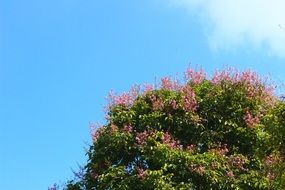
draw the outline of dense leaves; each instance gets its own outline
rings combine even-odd
[[[117,96],[111,94],[108,110],[108,120],[107,124],[96,129],[92,134],[93,142],[87,153],[89,159],[87,164],[74,180],[70,181],[66,184],[66,189],[71,190],[85,189],[89,190],[96,189],[190,189],[285,189],[284,159],[285,149],[285,103],[274,95],[272,85],[268,82],[259,78],[256,74],[250,71],[238,72],[230,69],[216,73],[213,77],[207,78],[203,70],[196,70],[188,69],[185,74],[186,82],[182,84],[178,81],[167,77],[162,79],[159,87],[155,88],[148,84],[142,90],[137,86],[127,93]]]

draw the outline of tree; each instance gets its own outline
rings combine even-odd
[[[106,124],[98,128],[92,133],[93,143],[87,152],[88,162],[74,180],[69,181],[65,188],[69,190],[90,189],[146,189],[195,189],[285,189],[284,157],[285,153],[285,102],[274,94],[274,89],[269,82],[261,78],[255,73],[250,71],[238,72],[232,69],[216,72],[213,77],[207,78],[203,70],[194,70],[190,68],[185,73],[185,83],[167,77],[163,78],[159,87],[155,88],[150,85],[145,85],[142,91],[137,85],[128,92],[117,96],[111,94],[108,110],[108,119]]]

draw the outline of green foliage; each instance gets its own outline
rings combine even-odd
[[[146,88],[143,92],[133,90],[129,93],[125,93],[120,96],[111,96],[111,102],[109,106],[107,124],[99,128],[92,134],[93,142],[87,153],[89,159],[82,174],[78,179],[68,182],[66,186],[67,190],[88,189],[113,189],[168,189],[222,189],[226,190],[230,189],[237,190],[285,189],[284,159],[285,149],[285,103],[274,95],[270,86],[259,78],[256,74],[249,71],[241,73],[227,70],[216,74],[210,79],[206,79],[204,71],[196,71],[189,69],[186,73],[187,82],[183,85],[168,78],[163,78],[159,89]]]

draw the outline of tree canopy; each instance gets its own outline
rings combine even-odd
[[[96,128],[92,133],[93,142],[87,151],[88,161],[81,172],[77,173],[75,179],[70,181],[66,184],[65,189],[72,190],[139,189],[188,189],[198,190],[205,189],[253,189],[285,189],[284,157],[285,153],[285,102],[274,93],[274,85],[268,80],[262,78],[250,70],[240,72],[230,69],[218,71],[211,77],[207,77],[203,70],[189,68],[185,73],[184,82],[168,77],[162,78],[158,86],[148,85],[141,87],[135,86],[129,92],[118,95],[110,94],[110,101],[108,107],[106,124]]]

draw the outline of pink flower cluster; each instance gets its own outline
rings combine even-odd
[[[206,74],[205,72],[201,67],[200,70],[192,69],[193,68],[189,68],[186,70],[185,77],[187,81],[189,80],[194,83],[197,84],[201,83],[202,82],[206,79]]]
[[[260,120],[258,114],[257,116],[253,116],[247,109],[245,116],[244,114],[244,121],[246,122],[247,126],[251,127],[252,128],[256,126],[256,125],[260,123]]]
[[[211,165],[212,169],[217,169],[219,165],[218,162],[214,161],[210,163],[212,164]]]
[[[229,162],[230,160],[230,164],[235,167],[242,170],[245,170],[245,168],[243,167],[246,162],[247,161],[243,158],[239,156],[231,156]]]
[[[130,125],[125,125],[123,129],[124,131],[128,133],[132,133],[133,131],[133,127]]]
[[[195,164],[191,164],[190,167],[191,170],[198,173],[198,174],[202,174],[205,173],[205,167],[200,165]]]
[[[275,179],[275,175],[273,171],[271,170],[269,170],[267,174],[267,178],[271,180],[274,180]]]
[[[267,156],[265,160],[265,164],[268,166],[272,166],[274,162],[274,160],[273,155],[268,155],[270,156]]]
[[[142,168],[137,168],[138,176],[138,178],[142,179],[142,180],[146,178],[147,174],[145,170]]]
[[[247,70],[243,72],[239,72],[238,70],[231,68],[227,68],[226,70],[220,71],[217,70],[212,78],[212,82],[215,84],[219,84],[224,81],[229,81],[233,83],[233,84],[240,83],[244,83],[250,85],[256,85],[261,84],[261,80],[258,76],[257,73],[250,71],[252,70]]]
[[[213,84],[217,84],[216,85],[220,84],[225,81],[227,82],[231,82],[233,84],[244,84],[246,87],[245,91],[246,90],[248,98],[260,97],[269,105],[270,105],[274,104],[274,100],[271,98],[274,93],[274,89],[276,88],[268,79],[264,80],[261,79],[257,74],[257,73],[250,71],[252,70],[247,70],[243,72],[240,72],[234,69],[230,68],[227,69],[222,71],[216,71],[214,75],[211,80]]]
[[[139,96],[140,92],[140,87],[138,84],[137,86],[133,86],[129,92],[125,92],[119,95],[114,94],[112,91],[109,93],[108,100],[109,101],[108,108],[109,108],[114,105],[122,105],[127,107],[131,106],[138,96]]]
[[[226,144],[224,144],[224,145],[214,149],[209,150],[214,153],[222,156],[226,155],[229,151]]]
[[[136,140],[139,146],[140,145],[145,145],[148,138],[148,137],[152,135],[152,132],[145,130],[144,132],[138,133],[136,135]]]
[[[161,87],[162,89],[171,90],[179,90],[180,88],[179,82],[176,80],[172,80],[168,77],[165,77],[161,79]]]
[[[186,148],[187,151],[192,153],[196,151],[197,147],[196,145],[192,144],[190,146],[189,144]]]
[[[177,108],[179,107],[176,100],[172,100],[171,102],[171,106],[173,110],[179,109]]]
[[[233,171],[228,171],[227,174],[228,177],[233,178],[234,176],[234,175]]]
[[[205,172],[205,167],[201,166],[198,166],[198,167],[194,169],[197,173],[201,174]]]
[[[195,111],[198,105],[196,100],[196,96],[195,93],[190,86],[185,86],[182,90],[183,95],[182,99],[183,97],[183,106],[185,111],[191,111],[189,112]]]
[[[162,99],[153,94],[153,95],[150,96],[150,101],[151,99],[153,109],[154,111],[158,110],[162,111],[164,108],[164,103]]]
[[[183,147],[184,146],[180,145],[179,141],[174,140],[171,135],[167,132],[166,131],[163,135],[162,140],[162,142],[168,146],[168,147],[176,149],[180,149],[180,151]]]
[[[278,164],[281,160],[282,162],[283,157],[279,156],[281,155],[274,154],[270,154],[270,155],[266,157],[265,162],[266,166],[271,167],[276,164]]]
[[[93,142],[97,142],[98,138],[104,133],[105,129],[105,127],[101,125],[100,127],[97,123],[97,128],[96,126],[92,124],[90,127],[91,129],[91,133],[93,141]]]
[[[274,166],[278,165],[281,162],[283,158],[281,157],[279,156],[281,155],[275,154],[270,154],[270,155],[266,157],[264,162],[267,167],[267,176],[270,180],[274,180],[276,176],[275,175],[273,171]]]
[[[243,71],[245,72],[240,72],[232,68],[228,68],[222,71],[216,71],[211,80],[214,85],[219,85],[223,82],[228,82],[232,84],[244,86],[248,98],[253,98],[258,97],[264,101],[268,105],[273,107],[275,100],[273,97],[275,87],[273,87],[273,84],[269,85],[264,85],[269,83],[259,77],[256,73],[249,70]],[[179,84],[179,80],[173,80],[169,77],[165,77],[161,79],[160,89],[174,90],[179,91],[183,93],[183,98],[182,102],[183,106],[186,111],[195,111],[197,107],[197,102],[195,98],[195,93],[187,82],[185,85]],[[131,88],[130,92],[125,92],[119,95],[117,95],[110,91],[109,98],[109,103],[107,107],[107,111],[111,107],[115,105],[122,105],[128,107],[132,106],[134,102],[141,93],[141,89],[139,85],[138,85]],[[190,81],[195,84],[199,84],[207,79],[206,74],[202,68],[200,70],[196,69],[188,68],[185,73],[185,77],[187,81]],[[151,99],[154,110],[164,110],[164,103],[162,99],[152,94]],[[153,85],[145,84],[142,91],[144,95],[151,91],[152,91],[156,88]],[[174,99],[171,103],[172,109],[178,109],[177,103]]]
[[[144,86],[143,93],[146,94],[149,92],[154,90],[154,86],[150,84],[144,84]]]
[[[122,93],[122,94],[117,96],[115,95],[111,92],[109,95],[110,101],[111,99],[111,104],[109,105],[119,105],[130,106],[133,102],[134,98],[129,94],[125,92],[126,93]]]
[[[233,75],[231,69],[226,69],[228,70],[225,70],[221,72],[217,70],[212,78],[212,82],[215,84],[219,84],[223,81],[232,81],[233,83],[237,83],[239,77],[239,73],[237,72],[236,71]]]
[[[118,127],[116,125],[112,124],[111,124],[110,128],[111,126],[111,131],[112,133],[116,133],[118,131]]]
[[[247,71],[242,72],[240,79],[240,81],[244,81],[246,83],[253,85],[259,84],[261,83],[261,79],[258,76],[256,72],[252,72],[251,70],[247,70]]]

